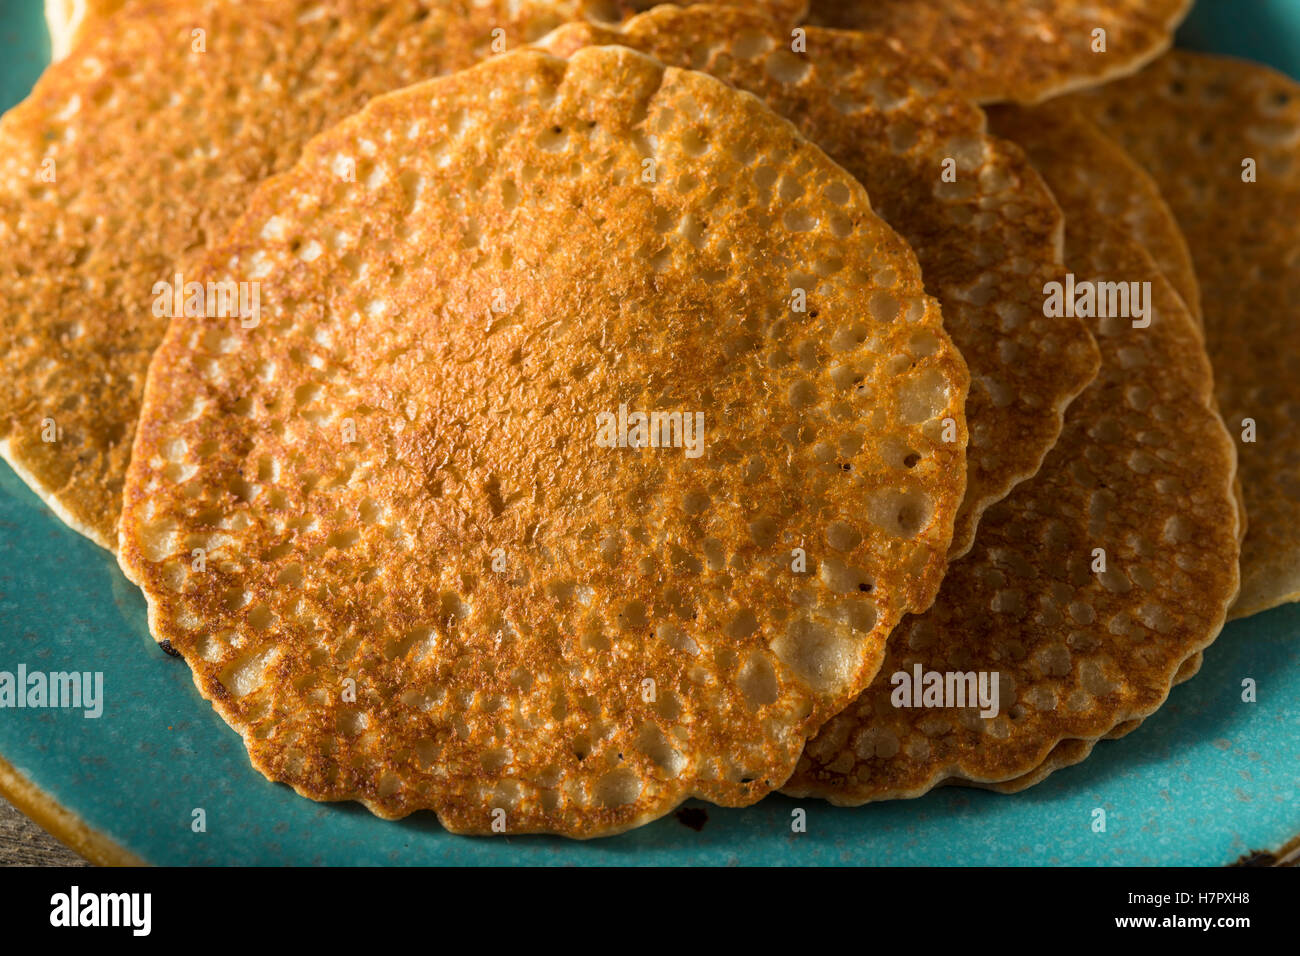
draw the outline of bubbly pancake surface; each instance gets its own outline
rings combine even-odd
[[[0,288],[0,449],[25,480],[66,520],[104,547],[114,547],[125,461],[130,449],[148,357],[163,335],[169,316],[156,314],[155,283],[172,281],[240,216],[250,193],[264,178],[292,166],[306,140],[378,95],[469,66],[494,53],[521,47],[576,16],[617,14],[609,4],[556,0],[135,0],[111,15],[87,22],[72,54],[47,68],[28,98],[0,119],[0,183],[20,204],[12,221],[24,233],[58,232],[66,219],[84,236],[82,255],[51,249],[61,284],[95,290],[57,305],[45,322],[29,322],[20,288]],[[58,364],[54,390],[42,393],[26,371],[32,353]],[[42,433],[51,418],[64,438],[51,444]]]
[[[1131,174],[1134,167],[1123,151],[1070,111],[1051,105],[1031,110],[1001,110],[993,114],[993,130],[1021,144],[1058,198],[1066,215],[1066,262],[1079,282],[1150,282],[1152,309],[1145,329],[1121,314],[1092,320],[1103,357],[1101,375],[1070,407],[1061,439],[1037,475],[984,515],[972,553],[951,567],[933,609],[904,622],[890,639],[886,660],[873,686],[813,738],[785,791],[851,805],[878,799],[918,796],[943,781],[997,783],[1035,773],[1062,740],[1093,740],[1159,708],[1181,668],[1216,637],[1238,589],[1238,510],[1233,491],[1236,453],[1214,403],[1211,372],[1199,331],[1185,306],[1123,220],[1100,211],[1093,197]],[[927,706],[919,694],[909,702],[900,692],[919,666],[921,673],[997,675],[1000,696],[996,716],[980,717],[979,707]]]
[[[52,61],[63,58],[82,37],[98,27],[100,23],[125,5],[126,0],[45,0],[45,12],[51,38]],[[595,22],[619,22],[656,5],[652,0],[562,0],[551,5],[553,9],[560,9],[569,19],[586,19]],[[807,13],[807,0],[709,0],[713,4],[723,5],[734,4],[746,6],[784,23],[792,24],[802,19]],[[690,5],[694,0],[682,0],[681,6]],[[427,6],[445,0],[427,0]],[[172,2],[190,2],[190,0],[172,0]],[[522,4],[516,4],[516,9],[527,4]]]
[[[1090,756],[1099,740],[1095,739],[1065,739],[1056,744],[1042,764],[1028,773],[1005,781],[990,783],[984,783],[952,779],[948,783],[971,786],[1008,794],[1018,793],[1042,782],[1049,776],[1057,771],[1079,764]],[[1198,673],[1203,663],[1203,654],[1199,652],[1182,663],[1173,681],[1175,686],[1186,682]],[[1101,739],[1114,740],[1121,739],[1136,730],[1143,721],[1138,717],[1117,725]]]
[[[1269,68],[1228,58],[1178,50],[1118,84],[1070,100],[1119,141],[1157,180],[1189,242],[1202,294],[1207,347],[1215,371],[1217,395],[1229,429],[1237,439],[1248,525],[1242,556],[1242,590],[1231,617],[1243,617],[1300,598],[1300,350],[1300,100],[1300,84]]]
[[[982,102],[1014,101],[1032,104],[1067,91],[1092,86],[1130,73],[1169,48],[1174,30],[1190,10],[1193,0],[811,0],[809,22],[830,27],[879,31],[899,39],[913,49],[939,57],[952,72],[956,89]],[[1099,30],[1104,31],[1104,51],[1100,45]]]
[[[693,795],[729,805],[750,804],[786,780],[808,736],[871,680],[896,621],[934,598],[963,486],[965,369],[905,242],[875,216],[860,185],[761,103],[703,74],[668,68],[626,48],[590,48],[566,60],[524,51],[378,99],[310,144],[297,167],[267,183],[198,273],[204,280],[261,283],[260,321],[200,317],[174,321],[152,367],[125,497],[120,556],[127,574],[146,591],[153,634],[184,655],[201,691],[242,735],[257,769],[315,799],[356,799],[386,818],[432,808],[453,831],[599,835],[637,826]],[[626,411],[703,417],[699,446],[606,447],[602,429]]]
[[[896,44],[876,35],[806,28],[804,51],[794,53],[788,33],[755,15],[736,10],[661,7],[615,30],[584,24],[565,25],[540,43],[560,56],[590,44],[621,44],[643,51],[668,64],[702,70],[755,95],[786,118],[864,184],[874,207],[916,250],[928,291],[941,301],[946,326],[971,369],[972,385],[967,411],[970,434],[967,492],[954,534],[953,555],[969,550],[980,514],[1035,471],[1059,435],[1064,408],[1096,374],[1099,357],[1083,320],[1042,317],[1040,289],[1061,271],[1061,218],[1054,199],[1016,146],[986,133],[984,114],[955,93],[939,91],[949,82],[939,68],[902,52]]]

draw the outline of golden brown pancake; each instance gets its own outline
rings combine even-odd
[[[51,60],[55,61],[63,58],[81,37],[124,6],[127,0],[45,0],[45,13],[51,39]],[[573,19],[584,18],[599,22],[619,22],[655,5],[651,0],[573,0],[567,4],[567,15]],[[807,12],[807,0],[712,0],[722,5],[730,3],[746,6],[790,24],[797,23]],[[689,5],[693,0],[681,0],[680,6]]]
[[[125,0],[45,0],[45,15],[50,37],[51,60],[56,61],[66,56],[88,25],[106,17],[121,7]]]
[[[582,23],[565,26],[540,44],[561,55],[591,44],[622,44],[645,52],[668,64],[703,70],[755,95],[786,118],[864,184],[875,208],[917,251],[928,291],[942,302],[945,325],[971,368],[972,386],[967,412],[971,436],[967,493],[954,535],[953,556],[969,550],[981,512],[1034,472],[1059,435],[1064,408],[1096,374],[1098,355],[1082,319],[1044,319],[1039,289],[1061,271],[1061,217],[1050,194],[1017,147],[986,133],[984,113],[954,93],[938,91],[949,82],[939,69],[902,52],[895,43],[874,35],[806,28],[806,52],[792,53],[789,33],[753,14],[704,6],[687,9],[664,7],[640,16],[616,31]],[[952,163],[953,181],[944,180],[945,163]]]
[[[290,167],[307,138],[363,105],[372,96],[472,64],[492,52],[494,40],[508,47],[526,44],[568,19],[575,5],[569,2],[317,0],[188,0],[181,2],[139,0],[91,29],[72,55],[48,68],[29,97],[0,120],[0,174],[20,204],[17,219],[28,234],[48,232],[59,218],[77,222],[88,244],[85,256],[59,252],[57,283],[96,290],[69,300],[68,308],[32,322],[18,287],[0,289],[0,383],[1,447],[16,470],[70,522],[106,548],[115,541],[121,483],[149,354],[162,337],[168,316],[156,314],[155,283],[170,282],[239,215],[251,190],[266,176]],[[15,352],[43,354],[59,364],[55,390],[42,393],[11,357]],[[32,455],[49,418],[56,418],[65,438],[50,452]],[[62,335],[69,324],[81,329],[75,338]]]
[[[947,784],[962,785],[1009,794],[1018,793],[1042,782],[1055,771],[1079,764],[1091,754],[1098,740],[1066,739],[1057,744],[1040,766],[1028,773],[1010,780],[994,783],[983,783],[953,779],[947,780]],[[1203,663],[1203,656],[1199,651],[1181,665],[1173,681],[1175,686],[1186,682],[1198,673]],[[1142,719],[1133,719],[1119,724],[1101,739],[1117,740],[1133,732],[1142,723]]]
[[[83,350],[81,345],[91,332],[88,318],[100,302],[128,310],[134,303],[121,286],[100,277],[135,275],[140,283],[152,281],[109,244],[98,244],[93,221],[86,224],[52,205],[0,196],[0,284],[9,303],[0,325],[6,345],[0,387],[4,400],[0,425],[0,452],[67,524],[107,545],[97,530],[82,523],[80,516],[117,508],[130,448],[95,417],[102,407],[127,406],[143,388],[148,352],[134,354],[138,347],[126,330],[109,325],[100,330],[101,349]],[[132,358],[139,367],[138,377],[114,374]],[[106,483],[104,474],[120,476]]]
[[[1202,338],[1185,305],[1120,216],[1101,213],[1093,197],[1133,175],[1133,163],[1091,124],[1053,103],[1033,110],[999,110],[991,116],[994,131],[1020,144],[1054,192],[1066,215],[1066,261],[1079,282],[1150,282],[1152,308],[1145,328],[1116,309],[1092,321],[1103,359],[1100,376],[1067,411],[1066,428],[1038,474],[984,515],[972,554],[951,566],[933,609],[904,622],[888,642],[887,658],[871,688],[814,736],[785,792],[851,805],[879,799],[917,796],[948,779],[994,784],[1033,773],[1064,739],[1092,740],[1158,709],[1184,663],[1214,640],[1238,591],[1238,513],[1233,491],[1235,451],[1214,403],[1212,377]],[[930,673],[997,677],[1000,697],[996,714],[920,693]],[[919,667],[922,678],[914,699],[903,695]]]
[[[20,475],[68,522],[106,548],[115,543],[121,484],[149,354],[161,339],[168,316],[155,314],[155,284],[172,281],[232,223],[259,181],[292,165],[306,139],[383,93],[468,66],[496,52],[521,47],[576,16],[614,16],[628,7],[587,0],[134,0],[123,9],[83,24],[75,53],[46,70],[28,99],[0,119],[0,173],[21,205],[17,214],[30,234],[51,231],[60,217],[78,222],[92,255],[75,258],[59,250],[60,285],[84,284],[98,293],[69,300],[69,309],[32,322],[18,288],[0,289],[0,421],[0,449]],[[21,350],[57,361],[56,391],[42,393],[10,356]],[[56,417],[63,441],[43,441],[44,422]],[[62,335],[70,324],[83,330],[76,338]]]
[[[1182,277],[1195,285],[1194,273],[1181,262],[1186,245],[1176,222],[1150,177],[1131,162],[1124,177],[1131,183],[1127,202],[1113,202],[1123,190],[1115,190],[1117,180],[1099,183],[1093,202],[1094,207],[1118,218],[1137,236],[1168,278],[1168,264],[1172,263],[1176,270],[1183,270]],[[1066,739],[1057,744],[1038,768],[1017,778],[996,783],[983,783],[951,779],[946,783],[970,786],[1005,793],[1018,793],[1041,782],[1057,770],[1078,764],[1090,755],[1097,740]],[[1232,491],[1238,517],[1238,545],[1244,542],[1249,527],[1239,473],[1234,479]],[[1175,686],[1188,681],[1198,673],[1203,663],[1203,654],[1199,652],[1183,662],[1174,678]],[[1103,739],[1118,739],[1132,732],[1143,722],[1140,718],[1119,723]],[[1186,305],[1187,301],[1180,283],[1171,278],[1171,282]],[[1161,242],[1165,243],[1163,261],[1158,254]],[[1112,142],[1112,151],[1121,149]],[[1108,195],[1111,200],[1102,200],[1102,194]],[[1200,314],[1193,314],[1199,324]]]
[[[1155,181],[1135,163],[1130,163],[1122,180],[1115,183],[1097,182],[1094,201],[1100,213],[1118,217],[1133,237],[1143,246],[1183,301],[1198,326],[1203,326],[1199,286],[1189,247],[1174,216]]]
[[[1222,57],[1176,50],[1131,78],[1087,96],[1071,99],[1128,149],[1160,185],[1190,245],[1203,296],[1206,338],[1224,418],[1238,443],[1245,502],[1250,524],[1242,554],[1242,590],[1231,616],[1237,619],[1300,598],[1300,345],[1300,157],[1300,85],[1270,68]]]
[[[1017,101],[1032,104],[1067,91],[1092,86],[1129,74],[1169,48],[1174,30],[1191,8],[1192,0],[811,0],[809,22],[829,27],[878,31],[899,39],[910,48],[937,56],[952,71],[955,88],[981,102]]]
[[[464,72],[382,97],[311,143],[294,169],[267,182],[196,274],[207,282],[260,282],[260,320],[199,316],[174,321],[152,364],[126,489],[120,560],[148,597],[152,633],[185,656],[200,690],[243,737],[258,770],[317,800],[357,800],[386,818],[431,808],[454,832],[553,832],[585,837],[621,831],[663,814],[692,794],[725,805],[749,805],[786,780],[808,735],[869,683],[899,617],[930,602],[942,576],[963,486],[965,369],[907,244],[873,214],[862,186],[760,102],[704,74],[669,68],[624,47],[581,49],[567,62],[536,51],[510,54]],[[677,431],[631,429],[634,414],[682,415]]]

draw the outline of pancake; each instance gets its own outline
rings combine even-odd
[[[808,735],[869,683],[899,617],[930,602],[942,576],[963,486],[965,371],[907,244],[872,213],[863,187],[761,103],[703,74],[669,68],[624,47],[581,49],[568,61],[526,50],[383,97],[312,142],[295,168],[267,182],[196,274],[210,282],[261,282],[260,321],[199,317],[173,322],[152,363],[124,498],[120,561],[148,598],[152,634],[186,657],[201,693],[244,738],[255,768],[317,800],[357,800],[385,818],[430,808],[456,833],[548,831],[582,837],[618,832],[664,814],[691,795],[727,805],[749,805],[786,780]],[[685,417],[652,448],[630,422],[649,412]]]
[[[95,22],[111,14],[121,7],[125,0],[45,0],[45,15],[50,37],[51,61],[62,59],[79,39],[86,24]]]
[[[1300,156],[1300,84],[1266,67],[1217,56],[1175,51],[1128,80],[1072,101],[1114,137],[1156,178],[1189,242],[1203,293],[1207,344],[1225,419],[1238,442],[1245,502],[1250,524],[1242,554],[1242,590],[1230,617],[1244,617],[1300,598],[1300,392]],[[1245,159],[1255,160],[1255,182],[1243,182]],[[1248,418],[1255,426],[1255,441],[1245,441]]]
[[[1042,763],[1032,771],[1014,779],[996,783],[983,783],[951,779],[947,783],[967,786],[1009,794],[1018,793],[1042,782],[1054,772],[1080,763],[1090,755],[1098,740],[1066,739],[1057,744]],[[1174,686],[1187,682],[1198,673],[1203,663],[1203,654],[1197,653],[1183,663],[1174,678]],[[1121,739],[1136,730],[1142,722],[1140,718],[1119,723],[1102,739],[1113,740]]]
[[[1188,168],[1167,183],[1162,175],[1179,171],[1161,166],[1156,180],[1174,196],[1184,198],[1194,191],[1207,202],[1218,182],[1203,179],[1215,157],[1231,162],[1234,184],[1243,185],[1241,160],[1247,156],[1257,159],[1259,185],[1300,188],[1300,83],[1268,66],[1228,57],[1179,49],[1171,52],[1121,83],[1071,98],[1071,104],[1101,123],[1120,143],[1132,143],[1135,155],[1168,163],[1175,150],[1180,150]]]
[[[110,287],[97,277],[135,275],[139,281],[153,281],[119,259],[111,246],[98,244],[78,217],[65,215],[58,207],[0,196],[0,281],[9,304],[0,327],[6,344],[0,388],[4,401],[0,425],[0,451],[26,483],[43,492],[44,500],[68,525],[108,546],[98,529],[82,524],[79,516],[117,508],[130,448],[119,440],[95,442],[83,430],[95,421],[96,403],[126,405],[143,387],[149,352],[136,356],[139,378],[117,377],[112,370],[136,345],[112,325],[102,330],[103,350],[85,352],[75,365],[66,360],[88,333],[86,317],[99,302],[129,309],[133,303],[120,287]],[[106,474],[119,476],[115,482],[101,479]]]
[[[1119,216],[1134,239],[1142,245],[1185,304],[1197,325],[1203,328],[1200,289],[1188,244],[1157,183],[1139,166],[1130,162],[1124,179],[1118,183],[1097,182],[1095,199],[1100,211]]]
[[[1066,428],[1038,475],[984,515],[972,554],[951,566],[933,609],[904,622],[889,641],[886,660],[871,688],[813,737],[786,792],[852,806],[876,799],[915,797],[946,780],[996,783],[1031,774],[1067,739],[1090,741],[1153,712],[1163,703],[1181,667],[1215,639],[1238,589],[1238,513],[1233,491],[1235,451],[1214,403],[1210,368],[1199,331],[1182,301],[1120,217],[1100,211],[1094,195],[1133,175],[1133,164],[1121,150],[1067,108],[1054,104],[1031,110],[1000,110],[990,115],[994,131],[1019,143],[1052,189],[1066,214],[1066,262],[1080,282],[1151,282],[1150,326],[1135,328],[1126,316],[1092,320],[1102,355],[1102,373],[1067,411]],[[999,683],[998,713],[981,718],[979,708],[930,706],[901,696],[917,667],[924,674],[983,674]]]
[[[1189,246],[1157,183],[1145,170],[1132,163],[1127,163],[1125,177],[1114,182],[1098,181],[1095,185],[1094,201],[1102,213],[1120,218],[1135,239],[1144,247],[1187,306],[1198,326],[1203,324],[1200,289]]]
[[[51,39],[51,61],[62,59],[85,32],[95,29],[100,22],[123,7],[126,0],[45,0],[45,13]],[[574,19],[584,18],[597,22],[619,22],[655,5],[647,0],[567,0],[567,16]],[[807,0],[713,0],[724,5],[729,2],[747,6],[790,24],[798,23],[807,12]],[[692,0],[683,0],[682,5],[688,5]]]
[[[1059,434],[1064,407],[1096,374],[1098,355],[1082,319],[1042,317],[1040,288],[1061,272],[1061,219],[1055,201],[1017,147],[986,133],[984,113],[952,92],[934,92],[948,83],[941,71],[902,52],[895,43],[873,35],[807,28],[807,53],[790,53],[788,33],[752,14],[730,9],[662,7],[636,18],[618,31],[577,23],[562,28],[539,44],[561,56],[590,44],[620,44],[646,52],[667,64],[703,70],[759,97],[864,184],[875,208],[916,250],[928,291],[942,303],[945,325],[971,368],[972,387],[966,413],[970,429],[967,493],[954,535],[953,556],[965,553],[973,541],[979,515],[1037,469]],[[955,183],[941,181],[945,161],[955,161]]]
[[[171,281],[233,222],[258,181],[293,164],[304,141],[378,94],[467,66],[492,52],[493,30],[500,28],[507,46],[522,46],[568,19],[572,3],[454,0],[426,3],[367,0],[195,0],[181,3],[140,0],[94,27],[72,55],[47,69],[28,98],[0,119],[0,172],[20,204],[21,229],[35,235],[55,227],[50,217],[76,219],[90,244],[86,256],[60,254],[61,284],[85,283],[103,293],[92,300],[82,295],[41,324],[13,322],[26,309],[19,288],[0,289],[0,378],[0,416],[9,428],[0,440],[13,467],[77,529],[108,548],[115,540],[122,478],[149,356],[167,325],[154,284]],[[38,389],[11,356],[25,348],[58,362],[57,388],[32,406],[22,403]],[[27,454],[54,408],[68,440],[57,447],[76,464]],[[195,52],[195,29],[203,29],[204,53]],[[71,323],[82,331],[71,340],[60,332]]]
[[[900,39],[910,47],[937,56],[953,72],[955,87],[981,102],[1014,101],[1033,104],[1066,91],[1088,87],[1129,74],[1169,48],[1174,30],[1191,8],[1192,0],[811,0],[809,22],[829,27],[878,31]],[[1097,51],[1097,29],[1105,30],[1105,52]]]
[[[982,783],[962,780],[957,777],[946,782],[1006,793],[1017,793],[1040,782],[1057,770],[1078,764],[1090,755],[1097,740],[1066,739],[1056,745],[1042,764],[1029,773],[1013,779],[996,783]],[[1248,526],[1239,476],[1233,482],[1233,496],[1239,520],[1237,537],[1239,546],[1244,541]],[[1183,662],[1174,678],[1174,686],[1184,683],[1198,674],[1203,664],[1203,653],[1199,652]],[[1103,737],[1110,740],[1119,739],[1134,731],[1143,722],[1140,718],[1119,723]],[[1134,189],[1134,201],[1142,204],[1145,188],[1139,186]]]

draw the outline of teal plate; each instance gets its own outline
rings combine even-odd
[[[197,694],[184,663],[164,656],[147,634],[144,600],[105,552],[60,524],[6,466],[0,464],[0,670],[103,672],[105,708],[97,720],[74,710],[0,710],[0,752],[22,780],[0,767],[0,783],[23,808],[98,860],[138,859],[157,864],[532,864],[1220,865],[1256,850],[1279,848],[1300,832],[1300,608],[1289,606],[1230,626],[1207,653],[1201,675],[1174,691],[1167,705],[1126,739],[1100,744],[1091,759],[1016,797],[951,787],[916,800],[845,809],[775,797],[743,811],[693,804],[688,826],[674,815],[624,836],[585,843],[543,837],[467,838],[446,834],[428,813],[397,823],[380,821],[356,805],[318,805],[266,780],[250,768],[240,740]],[[1300,75],[1300,0],[1203,0],[1179,36],[1185,45],[1251,56]],[[39,0],[6,0],[0,13],[0,38],[6,53],[0,72],[0,96],[6,108],[26,94],[49,55]],[[1241,701],[1245,678],[1258,684],[1258,703]],[[806,809],[808,832],[792,833],[792,815]],[[205,813],[206,832],[192,832],[195,810]],[[1106,831],[1094,832],[1095,809],[1105,810]]]

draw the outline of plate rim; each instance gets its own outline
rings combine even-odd
[[[96,830],[29,779],[0,753],[0,794],[22,813],[88,862],[100,866],[145,866],[145,862],[102,832]]]

